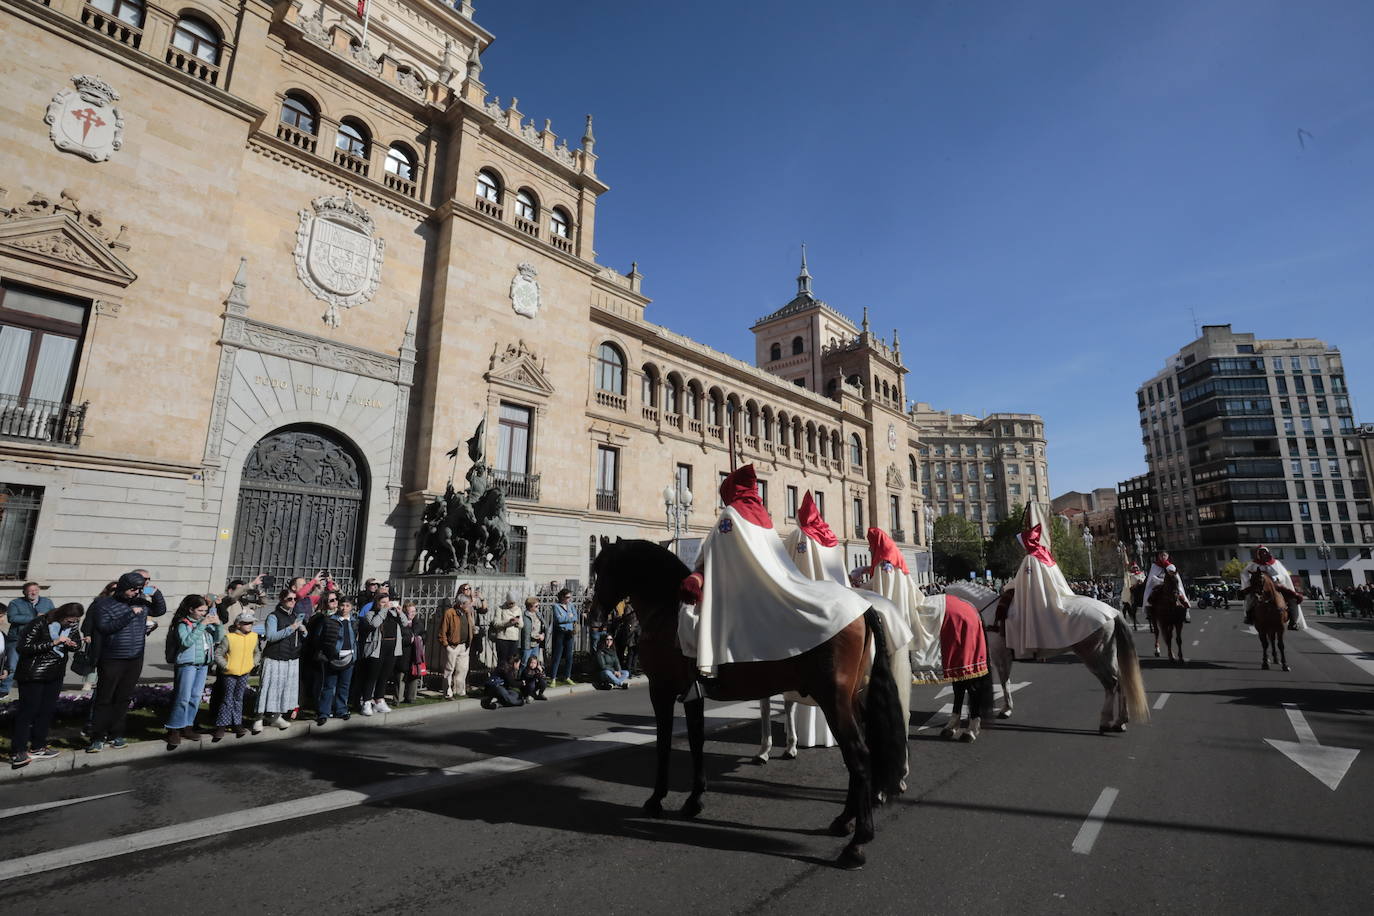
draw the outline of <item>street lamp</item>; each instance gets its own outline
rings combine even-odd
[[[936,514],[935,509],[929,504],[925,504],[923,511],[925,538],[927,547],[933,546],[933,539],[935,526]]]
[[[679,480],[665,487],[663,494],[667,527],[673,534],[674,541],[679,540],[687,528],[687,524],[693,500],[693,496],[689,488]]]
[[[1316,549],[1318,557],[1323,559],[1325,568],[1324,591],[1329,596],[1332,591],[1331,572],[1330,574],[1329,560],[1331,556],[1331,547],[1324,541],[1318,545]]]
[[[1141,536],[1137,534],[1134,539],[1134,543],[1136,554],[1136,562],[1140,564],[1144,569],[1144,543]]]
[[[1093,545],[1094,539],[1092,533],[1085,525],[1082,536],[1083,542],[1087,551],[1089,568],[1089,577],[1090,581],[1094,578],[1093,571]]]

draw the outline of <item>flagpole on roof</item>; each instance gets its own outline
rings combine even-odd
[[[367,46],[367,39],[370,22],[370,9],[371,3],[367,0],[358,0],[358,5],[359,15],[363,17],[364,22],[360,46],[360,50],[365,50]]]

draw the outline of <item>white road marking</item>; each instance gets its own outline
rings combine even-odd
[[[35,804],[0,810],[0,819],[4,819],[85,802],[107,798],[129,793],[134,790],[124,790],[116,792],[106,793],[91,796],[74,798]]]
[[[618,730],[536,748],[519,757],[498,757],[486,758],[426,773],[368,784],[360,787],[243,810],[37,854],[0,861],[0,882],[66,867],[225,834],[262,825],[298,819],[438,789],[451,789],[492,775],[507,774],[604,753],[622,745],[640,745],[655,742],[655,727],[648,726]],[[757,703],[742,703],[707,709],[707,717],[757,721]],[[680,716],[678,732],[686,732]]]
[[[1359,650],[1316,627],[1310,625],[1304,632],[1320,641],[1330,649],[1346,659],[1374,678],[1374,662],[1368,658],[1360,657],[1364,654]]]
[[[1075,838],[1071,848],[1073,852],[1085,855],[1091,853],[1104,822],[1119,793],[1116,788],[1106,787],[1101,793]]]
[[[1199,645],[1199,640],[1193,640],[1191,646],[1195,647]]]
[[[1161,710],[1171,695],[1170,693],[1166,692],[1160,694],[1152,708],[1155,710]]]
[[[1284,703],[1283,706],[1298,739],[1297,743],[1272,739],[1263,739],[1270,745],[1284,754],[1332,790],[1336,790],[1358,754],[1358,750],[1340,747],[1320,745],[1302,713],[1291,703]]]

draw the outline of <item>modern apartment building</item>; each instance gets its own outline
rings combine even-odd
[[[1230,325],[1204,325],[1201,336],[1167,359],[1164,369],[1143,384],[1137,393],[1142,438],[1156,499],[1154,509],[1159,546],[1170,551],[1187,575],[1213,574],[1233,556],[1245,559],[1255,544],[1266,543],[1291,571],[1312,586],[1374,581],[1374,517],[1371,513],[1368,479],[1339,349],[1313,338],[1261,339],[1233,331]]]

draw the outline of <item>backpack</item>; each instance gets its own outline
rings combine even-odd
[[[165,642],[165,660],[167,664],[175,666],[177,657],[182,649],[180,642],[178,631],[180,621],[176,621],[168,630]]]

